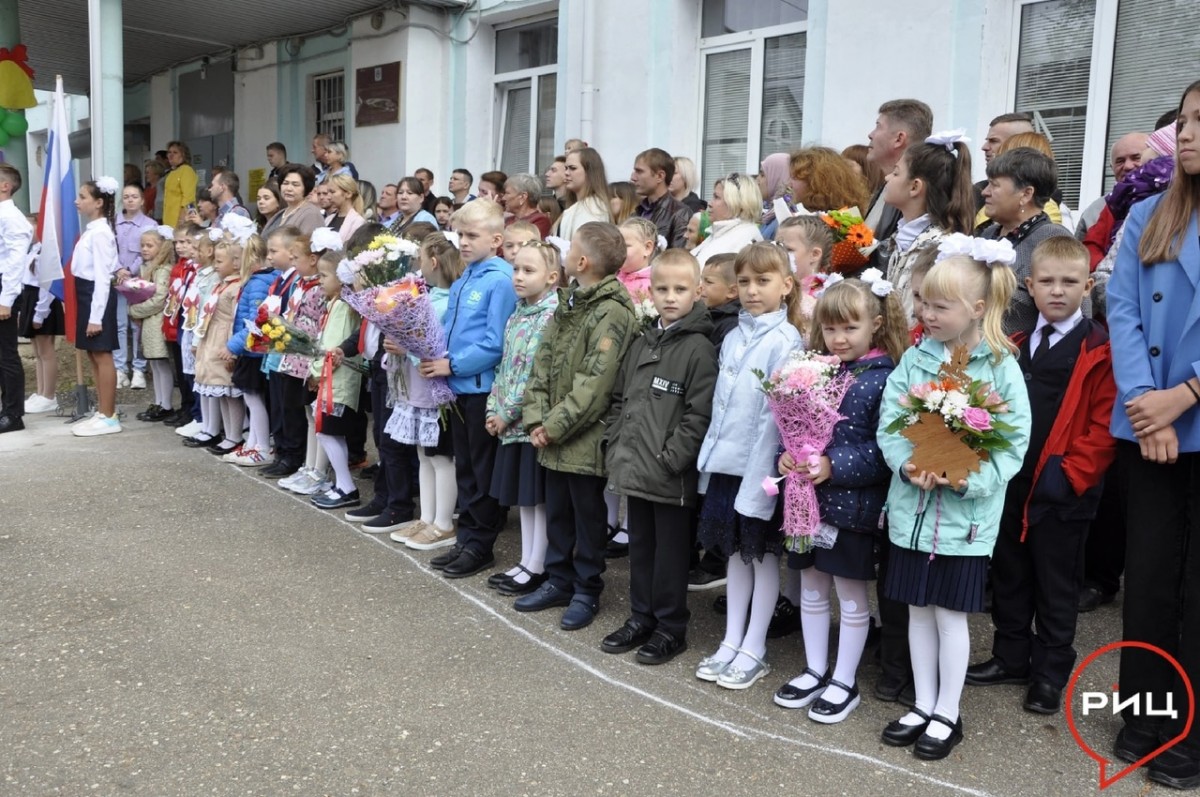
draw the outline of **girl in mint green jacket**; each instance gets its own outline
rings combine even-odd
[[[899,747],[916,742],[915,755],[928,760],[944,758],[963,737],[959,705],[969,657],[968,612],[982,611],[987,566],[998,532],[1007,482],[1019,471],[1028,445],[1030,413],[1024,378],[1000,323],[1015,289],[1014,273],[1003,263],[986,264],[958,254],[937,263],[924,279],[919,317],[927,331],[921,344],[907,351],[887,382],[881,405],[878,444],[893,474],[886,506],[890,540],[889,563],[883,589],[886,597],[909,604],[909,637],[916,698],[913,710],[885,728],[882,741]],[[899,402],[912,387],[938,379],[940,367],[961,344],[971,353],[966,372],[974,379],[989,383],[1009,407],[1002,419],[1015,429],[1006,436],[1012,447],[995,451],[965,480],[955,484],[933,473],[916,471],[909,461],[914,445],[901,434],[884,431],[906,411]]]

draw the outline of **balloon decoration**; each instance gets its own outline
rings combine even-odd
[[[35,74],[27,62],[27,53],[25,45],[19,43],[11,51],[6,48],[0,48],[0,109],[24,109],[34,107],[38,104],[34,96],[32,80]]]

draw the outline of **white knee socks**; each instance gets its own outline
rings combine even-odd
[[[335,475],[337,489],[344,493],[350,493],[356,489],[348,464],[348,446],[345,437],[317,433],[316,437],[321,447],[325,452],[332,467]]]
[[[800,571],[790,571],[798,574],[802,586],[799,606],[801,617],[801,624],[807,668],[822,675],[827,672],[828,664],[829,632],[831,618],[830,603],[831,576],[819,571],[813,566]],[[810,689],[817,685],[816,679],[808,673],[803,673],[791,682],[801,689]]]
[[[839,601],[839,636],[837,658],[832,679],[851,687],[856,684],[856,674],[866,642],[869,625],[869,614],[866,581],[834,577],[834,582]],[[846,699],[848,695],[845,691],[835,686],[830,686],[823,695],[824,699],[836,704]]]
[[[172,394],[174,386],[172,366],[168,360],[157,359],[148,361],[154,386],[156,405],[169,410],[172,406]]]
[[[521,526],[522,557],[519,564],[531,573],[538,574],[544,572],[544,560],[547,546],[545,505],[538,505],[533,507],[519,507]],[[518,567],[507,572],[519,584],[529,583],[530,577]]]
[[[219,403],[222,422],[226,433],[225,440],[226,445],[220,447],[225,450],[231,450],[242,443],[245,414],[245,406],[240,397],[220,397]]]

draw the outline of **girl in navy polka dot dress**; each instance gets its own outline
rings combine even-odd
[[[874,577],[873,552],[891,474],[876,442],[882,396],[887,379],[907,345],[907,321],[899,298],[877,269],[868,269],[861,279],[847,280],[828,286],[815,306],[809,349],[837,356],[855,380],[838,409],[843,418],[836,426],[830,443],[817,464],[798,465],[787,452],[779,460],[780,474],[797,469],[815,484],[825,536],[836,536],[831,547],[815,547],[802,554],[789,553],[789,570],[799,571],[801,591],[800,613],[807,668],[775,693],[775,703],[789,709],[809,707],[808,718],[827,725],[844,720],[860,703],[856,673],[869,630],[868,584]],[[839,638],[835,669],[829,672],[830,591],[835,585],[840,606]]]

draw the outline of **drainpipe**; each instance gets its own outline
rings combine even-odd
[[[595,32],[596,0],[582,0],[584,16],[583,23],[580,125],[579,136],[583,141],[593,144],[594,96],[596,92],[595,83]]]
[[[88,0],[89,30],[91,153],[92,176],[106,175],[115,178],[120,186],[124,179],[123,41],[121,0]]]

